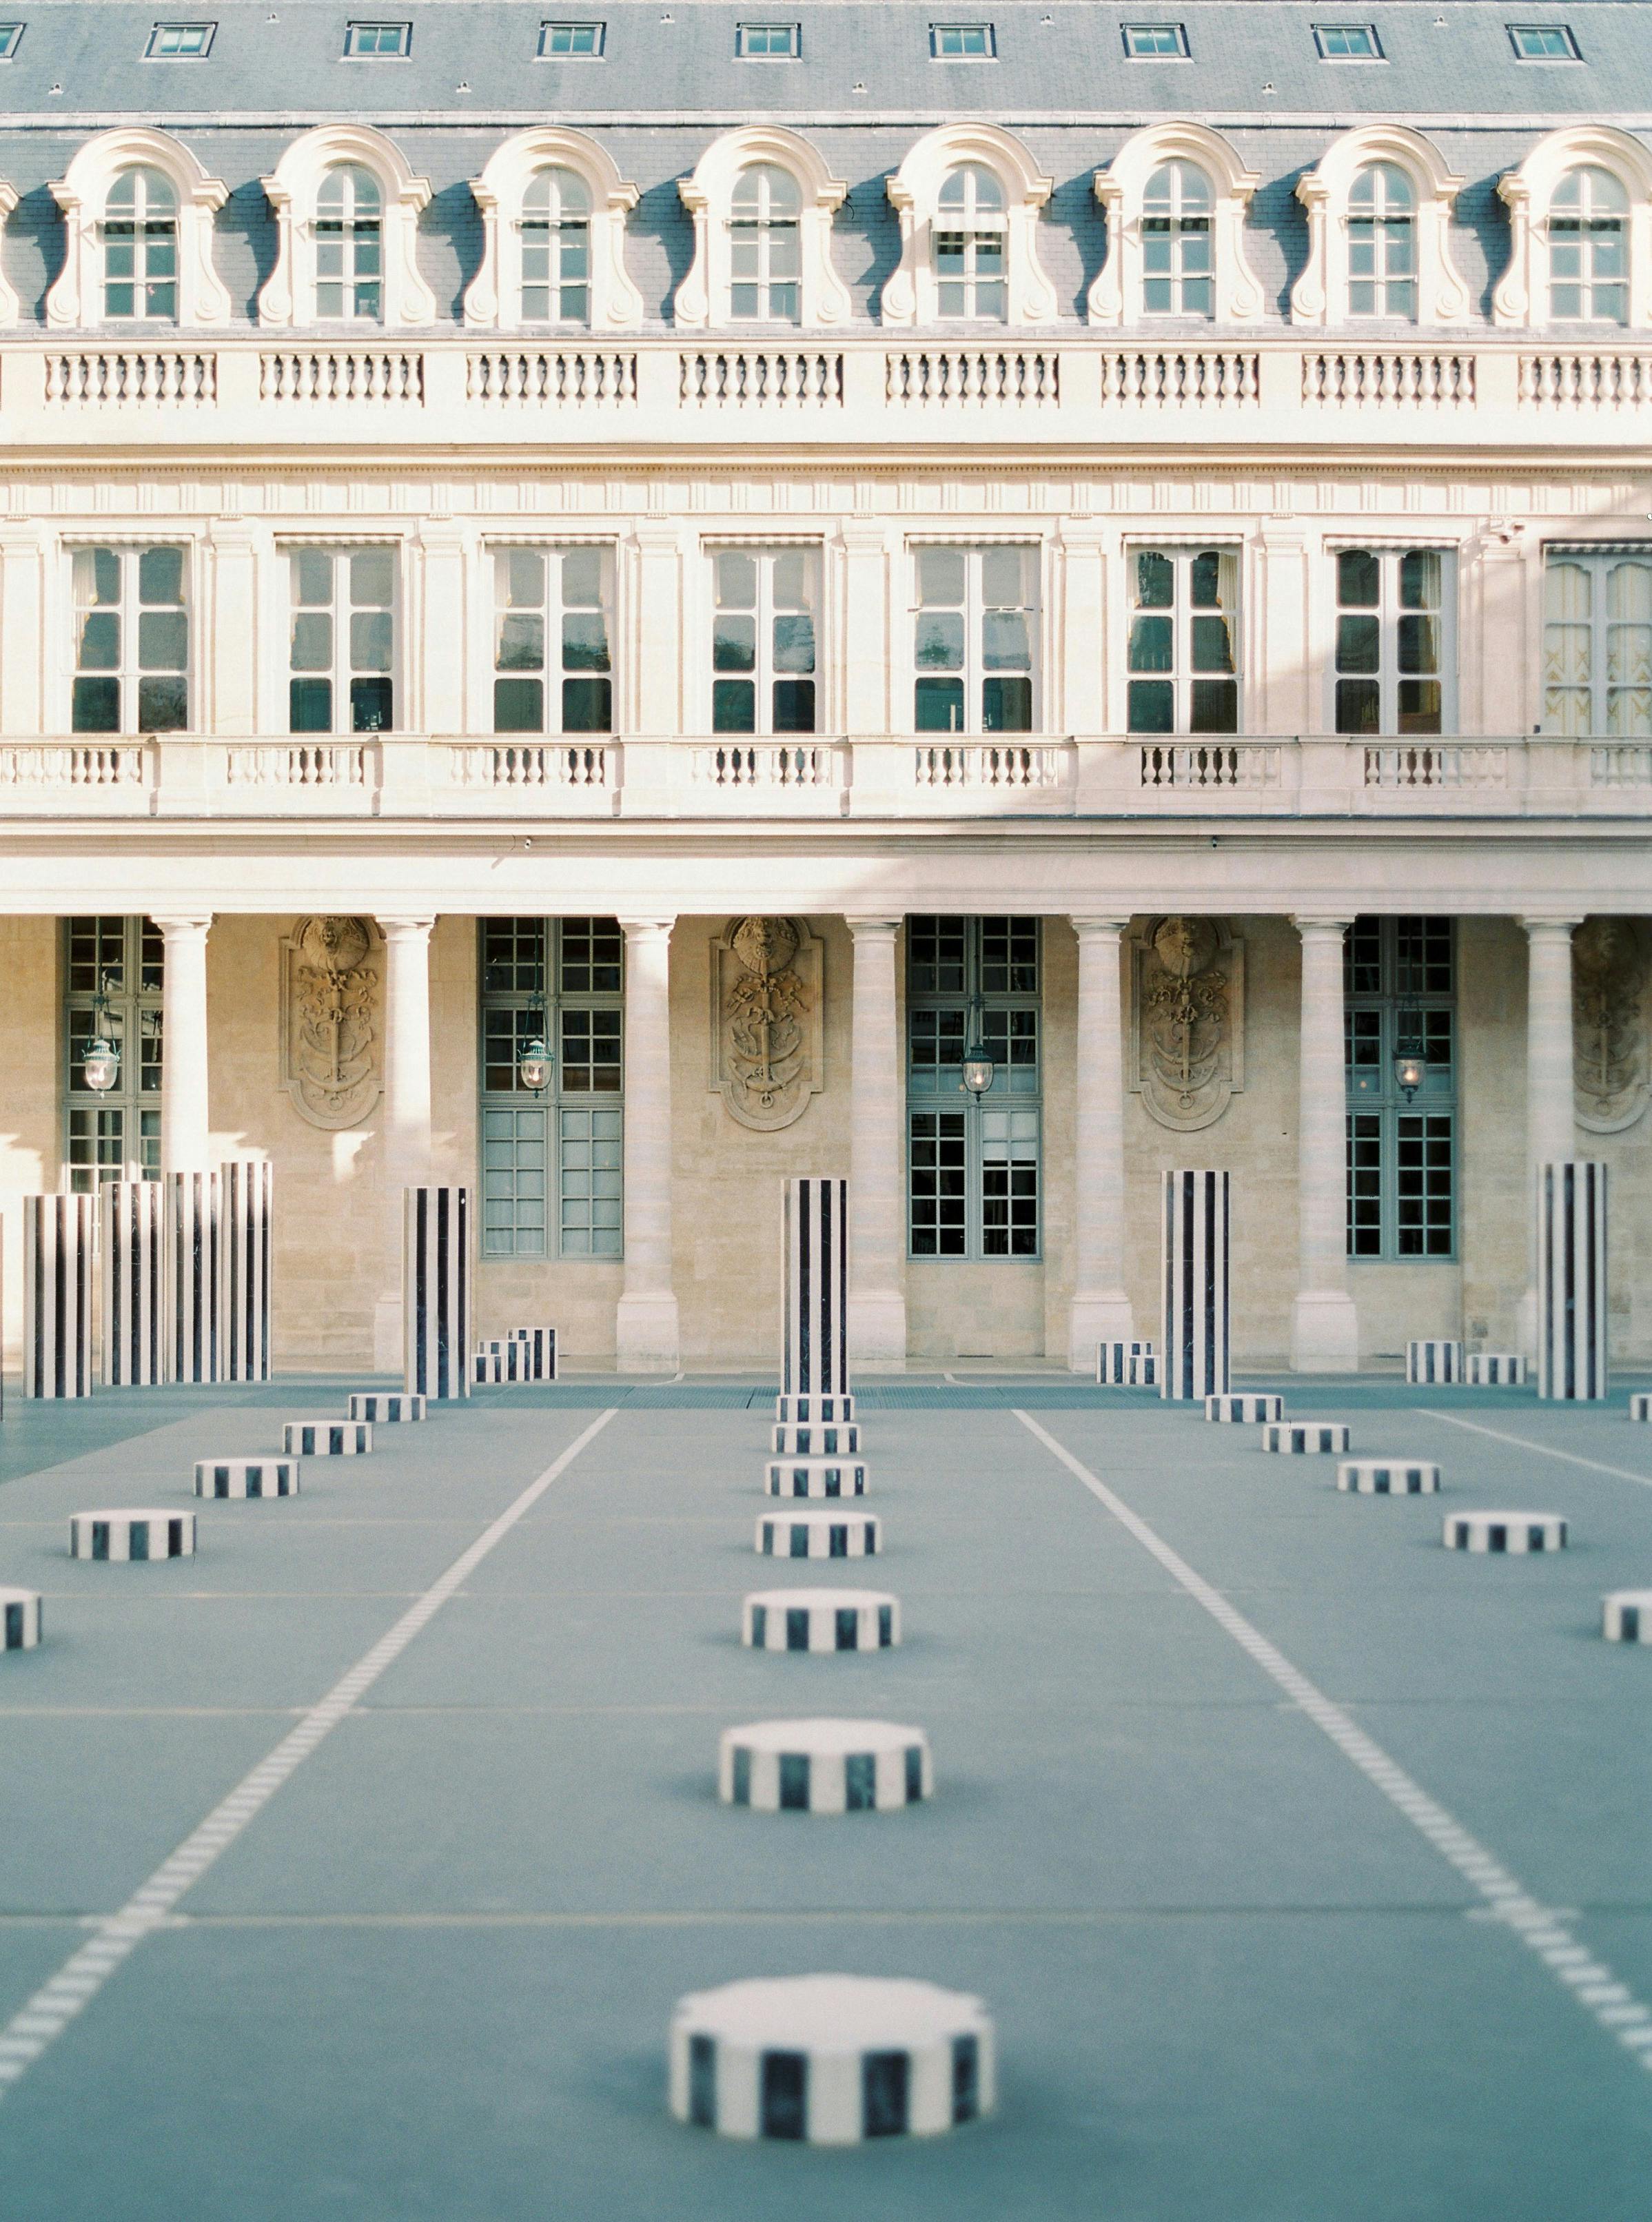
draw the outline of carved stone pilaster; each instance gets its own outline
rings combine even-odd
[[[379,970],[370,961],[375,948],[375,931],[368,920],[359,917],[314,916],[299,919],[280,945],[281,1082],[300,1116],[319,1129],[339,1130],[358,1124],[372,1112],[381,1093],[381,1032],[378,1014]]]
[[[1638,920],[1596,916],[1586,919],[1573,935],[1573,1061],[1576,1120],[1585,1130],[1599,1134],[1621,1131],[1635,1124],[1645,1112],[1652,1089],[1646,1003],[1649,970],[1646,930]]]
[[[1244,947],[1222,920],[1171,916],[1155,919],[1131,937],[1132,983],[1129,1086],[1157,1123],[1177,1132],[1196,1132],[1220,1120],[1232,1095],[1243,1088]]]
[[[757,1131],[776,1131],[797,1120],[823,1084],[821,945],[802,920],[775,917],[735,918],[711,946],[711,1089],[720,1091],[732,1117]]]

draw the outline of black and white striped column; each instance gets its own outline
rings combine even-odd
[[[802,1176],[785,1182],[782,1218],[782,1397],[810,1399],[794,1416],[813,1418],[831,1415],[831,1405],[817,1408],[813,1400],[839,1398],[847,1395],[847,1182],[840,1178]]]
[[[1546,1162],[1537,1174],[1536,1221],[1538,1396],[1544,1399],[1587,1401],[1604,1399],[1608,1393],[1607,1166],[1601,1161],[1566,1159]]]
[[[1203,1169],[1169,1171],[1163,1175],[1163,1330],[1159,1359],[1159,1392],[1166,1399],[1186,1400],[1226,1394],[1229,1389],[1229,1176],[1226,1171]]]
[[[99,1192],[100,1231],[101,1379],[105,1386],[154,1385],[165,1379],[165,1259],[163,1191],[160,1183],[107,1183]]]
[[[179,1384],[208,1384],[218,1379],[219,1215],[220,1185],[217,1172],[185,1171],[171,1172],[165,1177],[166,1307],[166,1324],[167,1377]]]
[[[462,1186],[418,1187],[404,1190],[403,1296],[405,1390],[436,1402],[469,1397],[470,1265],[470,1189]]]
[[[557,1377],[557,1330],[548,1327],[519,1328],[512,1330],[510,1339],[524,1346],[522,1378],[530,1381],[555,1381]]]
[[[94,1266],[94,1199],[86,1195],[35,1195],[24,1196],[24,1396],[30,1398],[72,1399],[91,1396],[93,1389],[92,1296]]]
[[[1409,1385],[1460,1384],[1465,1378],[1464,1346],[1460,1340],[1448,1339],[1409,1340],[1406,1348],[1406,1378]]]
[[[223,1162],[219,1172],[218,1289],[218,1378],[227,1381],[265,1382],[270,1378],[273,1166],[264,1160],[233,1159]]]

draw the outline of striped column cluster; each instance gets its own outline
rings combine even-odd
[[[1227,1171],[1196,1169],[1165,1171],[1163,1177],[1162,1329],[1159,1386],[1161,1397],[1178,1400],[1200,1399],[1229,1391],[1229,1296],[1230,1183]]]
[[[1494,1386],[1522,1385],[1525,1379],[1525,1360],[1519,1354],[1498,1353],[1473,1353],[1467,1357],[1467,1379],[1471,1385]]]
[[[175,1171],[165,1177],[167,1373],[171,1381],[192,1384],[210,1384],[218,1379],[220,1182],[215,1171]]]
[[[843,1558],[876,1555],[880,1544],[880,1522],[875,1515],[832,1510],[763,1515],[757,1522],[755,1547],[759,1554],[797,1558]]]
[[[1446,1547],[1476,1554],[1534,1554],[1556,1552],[1567,1547],[1567,1521],[1559,1515],[1484,1510],[1450,1515],[1444,1522],[1443,1541]]]
[[[70,1555],[75,1559],[114,1562],[148,1562],[195,1555],[197,1539],[196,1516],[193,1512],[177,1513],[168,1509],[120,1508],[82,1512],[72,1516],[70,1526]]]
[[[1156,1356],[1152,1340],[1103,1340],[1098,1345],[1096,1380],[1099,1385],[1142,1387],[1157,1386]]]
[[[892,2136],[938,2134],[990,2112],[996,2099],[994,2030],[979,1999],[915,1980],[814,1974],[739,1981],[679,2000],[669,2036],[669,2104],[675,2119],[732,2137],[847,2146]]]
[[[470,1189],[462,1186],[418,1186],[405,1189],[403,1264],[405,1390],[436,1402],[468,1397],[471,1385],[465,1357],[470,1346]]]
[[[1338,1466],[1335,1484],[1341,1492],[1371,1495],[1398,1495],[1437,1493],[1441,1487],[1441,1471],[1438,1464],[1428,1461],[1371,1460],[1346,1460]]]
[[[1407,1341],[1406,1378],[1409,1385],[1436,1385],[1461,1384],[1465,1378],[1464,1346],[1459,1340],[1428,1339]]]
[[[1291,1455],[1319,1455],[1347,1453],[1350,1447],[1350,1428],[1345,1423],[1293,1422],[1265,1422],[1261,1429],[1260,1447],[1264,1452]]]
[[[157,1181],[106,1183],[99,1192],[100,1231],[101,1380],[107,1386],[152,1386],[165,1379],[166,1349],[165,1325],[166,1271],[162,1187]]]
[[[351,1420],[385,1424],[421,1422],[426,1418],[427,1407],[424,1397],[402,1391],[388,1392],[352,1392],[349,1397],[348,1417]]]
[[[1282,1420],[1284,1397],[1276,1393],[1235,1393],[1206,1397],[1204,1415],[1209,1422],[1222,1423],[1254,1424]]]
[[[1607,1166],[1601,1161],[1565,1159],[1545,1163],[1538,1171],[1536,1208],[1538,1397],[1567,1401],[1599,1401],[1608,1395]]]
[[[769,1496],[802,1498],[859,1497],[865,1493],[866,1468],[859,1460],[822,1457],[801,1457],[770,1460],[765,1469],[765,1488]]]
[[[267,1161],[236,1158],[224,1162],[219,1169],[217,1258],[218,1379],[227,1382],[266,1382],[271,1376],[270,1331],[273,1169]]]
[[[374,1450],[373,1424],[365,1422],[318,1418],[285,1422],[284,1429],[284,1450],[290,1458],[367,1455]]]
[[[27,1195],[23,1199],[24,1333],[23,1394],[29,1398],[66,1400],[90,1397],[93,1391],[92,1302],[94,1278],[94,1199],[88,1195]]]
[[[250,1457],[210,1459],[196,1461],[193,1484],[198,1497],[224,1500],[248,1500],[298,1494],[300,1484],[300,1465],[298,1457],[261,1455]]]
[[[719,1740],[719,1796],[724,1803],[771,1812],[795,1811],[825,1815],[893,1811],[921,1802],[931,1793],[933,1776],[927,1742],[921,1730],[886,1722],[822,1718],[763,1722],[725,1730]]]
[[[749,1648],[800,1653],[857,1652],[894,1648],[901,1641],[899,1601],[890,1594],[868,1590],[820,1589],[816,1590],[774,1590],[750,1593],[743,1603],[742,1641]]]

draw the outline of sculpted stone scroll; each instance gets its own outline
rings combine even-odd
[[[379,971],[371,963],[375,933],[368,921],[358,917],[313,916],[299,919],[281,945],[281,1081],[300,1116],[319,1129],[340,1130],[361,1123],[378,1102],[381,1086],[381,1043],[377,1015]]]
[[[1171,916],[1153,920],[1132,938],[1133,1022],[1130,1029],[1131,1089],[1140,1093],[1151,1116],[1160,1125],[1178,1132],[1196,1132],[1220,1120],[1233,1093],[1243,1087],[1243,947],[1222,921],[1209,918]]]
[[[821,945],[801,920],[780,917],[744,917],[733,920],[711,948],[713,1089],[720,1091],[732,1117],[757,1131],[776,1131],[797,1120],[823,1083],[821,1046]]]

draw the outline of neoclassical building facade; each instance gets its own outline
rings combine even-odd
[[[16,1337],[22,1196],[263,1156],[274,1166],[277,1363],[394,1362],[400,1189],[433,1177],[473,1187],[479,1321],[552,1320],[572,1358],[640,1370],[766,1358],[775,1340],[780,1177],[840,1171],[852,1181],[851,1336],[863,1365],[1040,1356],[1087,1368],[1101,1336],[1154,1330],[1160,1171],[1209,1164],[1233,1172],[1236,1354],[1322,1371],[1384,1360],[1423,1334],[1506,1349],[1529,1334],[1531,1168],[1573,1154],[1613,1167],[1613,1347],[1652,1358],[1652,53],[1628,6],[1385,0],[1363,12],[1205,0],[1153,10],[1001,0],[940,16],[907,5],[427,0],[367,17],[317,0],[227,0],[164,22],[122,0],[28,0],[0,30],[0,1021],[6,1324]]]

